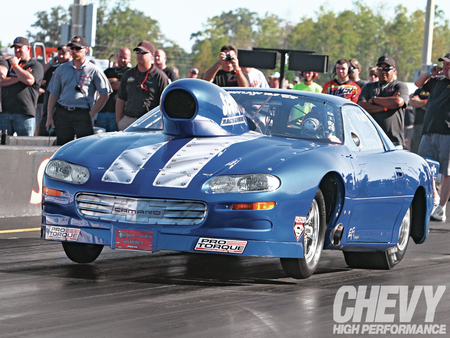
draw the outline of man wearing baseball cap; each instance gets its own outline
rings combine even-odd
[[[191,68],[188,74],[188,78],[198,78],[199,70],[196,68]]]
[[[11,135],[16,132],[18,136],[33,136],[35,129],[35,121],[36,107],[39,94],[39,89],[43,76],[43,67],[37,60],[31,57],[31,48],[28,39],[21,37],[17,37],[11,46],[14,50],[15,56],[7,60],[8,64],[8,72],[5,79],[1,81],[0,85],[2,88],[1,93],[2,111],[0,114],[0,130],[4,133]]]
[[[55,128],[58,145],[62,145],[72,140],[76,137],[79,138],[93,134],[93,126],[92,122],[94,117],[105,104],[112,90],[108,80],[102,70],[89,61],[86,57],[89,49],[87,40],[81,36],[74,36],[67,45],[69,47],[72,57],[72,61],[67,62],[57,68],[54,73],[48,87],[50,93],[48,106],[46,127],[48,131],[51,127]],[[56,120],[52,119],[54,114],[56,114]],[[96,94],[98,92],[98,99]]]
[[[450,95],[450,52],[437,60],[443,63],[443,67],[437,66],[431,67],[428,72],[421,74],[415,81],[416,86],[429,93],[426,106],[426,111],[423,122],[422,137],[418,153],[419,155],[433,159],[440,163],[440,167],[439,171],[442,175],[441,192],[439,205],[433,211],[431,215],[432,220],[445,222],[446,218],[446,204],[450,197]],[[437,196],[437,191],[434,195]]]
[[[408,88],[405,83],[396,80],[396,71],[394,58],[384,55],[379,58],[377,62],[377,73],[379,78],[379,82],[368,83],[364,86],[359,97],[358,104],[371,114],[376,121],[395,145],[405,146],[404,131],[404,123],[405,109],[409,100],[409,93]]]
[[[364,86],[368,81],[363,80],[360,78],[361,68],[361,63],[355,58],[353,58],[349,60],[349,66],[350,64],[349,71],[349,78],[354,82],[362,89]]]
[[[137,66],[129,70],[124,73],[121,80],[116,103],[116,120],[119,130],[123,130],[149,111],[159,105],[162,92],[169,83],[169,80],[165,73],[154,65],[154,61],[155,47],[148,41],[142,41],[133,49],[136,53]]]

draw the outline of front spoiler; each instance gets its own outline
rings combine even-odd
[[[152,237],[151,244],[144,248],[144,246],[137,246],[137,248],[123,248],[122,243],[119,245],[118,233],[125,228],[112,225],[110,229],[104,229],[84,228],[68,226],[59,226],[47,224],[42,224],[41,229],[41,238],[46,240],[67,241],[75,241],[79,243],[96,244],[108,246],[113,249],[118,249],[136,251],[148,251],[155,252],[161,250],[168,250],[188,252],[218,253],[237,256],[251,256],[268,257],[291,258],[303,258],[303,254],[302,239],[298,242],[284,242],[262,241],[240,239],[232,239],[214,238],[210,236],[197,236],[161,233],[157,228],[152,229],[146,228],[145,230],[127,229],[132,232],[141,232],[147,234],[151,233]],[[220,247],[214,245],[204,246],[200,251],[197,244],[200,239],[211,239],[212,244],[215,240],[220,241],[245,242],[245,247],[241,253],[236,253],[231,250],[227,251]],[[71,239],[55,238],[50,235],[51,229],[56,227],[65,228],[69,230],[80,230],[76,239]]]

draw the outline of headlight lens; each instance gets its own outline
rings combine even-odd
[[[275,176],[267,174],[250,174],[246,175],[233,175],[219,176],[212,179],[209,184],[209,189],[214,193],[223,193],[246,192],[255,192],[272,191],[278,189],[280,185],[280,180]]]
[[[83,184],[87,182],[90,176],[88,168],[78,165],[72,164],[68,162],[61,160],[51,160],[46,167],[45,172],[47,176],[53,179],[72,183],[79,184]]]

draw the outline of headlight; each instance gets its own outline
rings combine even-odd
[[[266,174],[249,174],[247,175],[233,175],[219,176],[212,179],[209,184],[209,189],[214,193],[223,193],[246,192],[255,192],[272,191],[277,189],[280,185],[280,180],[276,177],[272,175]]]
[[[90,176],[89,170],[85,167],[78,165],[72,164],[62,160],[51,160],[46,167],[45,172],[47,176],[53,179],[72,183],[79,184],[83,184],[87,182]]]

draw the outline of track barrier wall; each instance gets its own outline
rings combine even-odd
[[[0,218],[31,216],[39,216],[41,213],[42,189],[42,181],[45,167],[49,159],[56,151],[60,147],[56,146],[51,146],[56,138],[50,137],[12,137],[8,136],[3,140],[5,145],[0,145]]]

